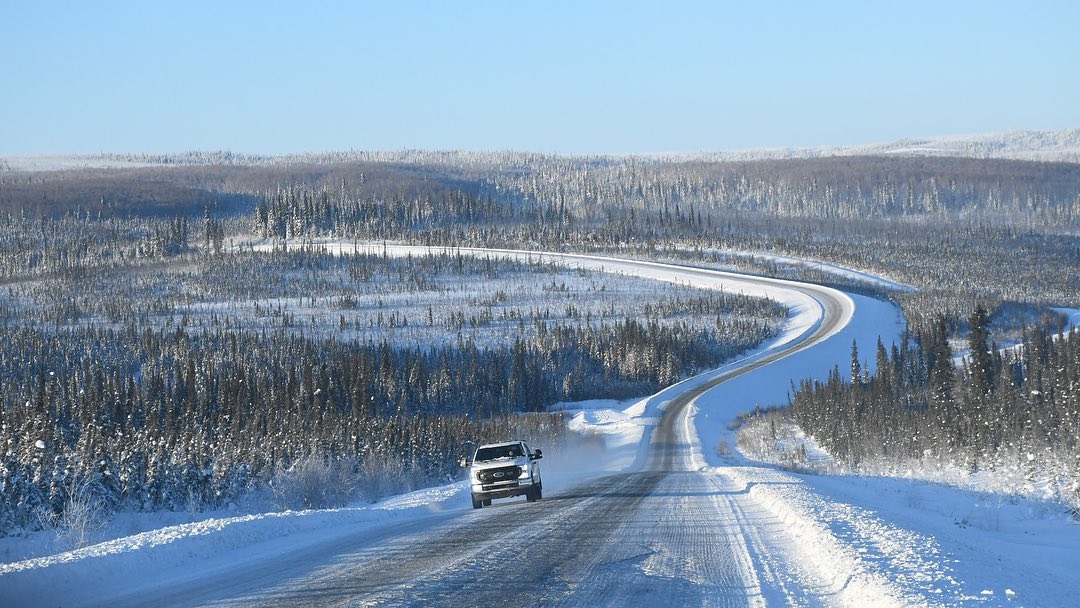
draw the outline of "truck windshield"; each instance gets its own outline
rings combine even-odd
[[[523,450],[520,444],[512,444],[511,445],[484,447],[477,449],[474,461],[487,461],[502,458],[514,458],[524,456]]]

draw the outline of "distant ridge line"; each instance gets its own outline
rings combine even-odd
[[[494,165],[526,167],[533,162],[568,160],[608,162],[630,158],[661,162],[725,162],[861,156],[942,157],[1080,163],[1080,127],[1056,130],[1017,130],[1001,133],[905,138],[885,143],[838,146],[767,148],[721,151],[615,154],[557,154],[509,150],[487,151],[406,149],[391,151],[352,150],[275,155],[238,153],[227,150],[198,150],[176,153],[113,153],[0,156],[0,171],[46,171],[70,169],[213,165],[254,166],[313,164],[332,164],[356,161],[468,166]]]

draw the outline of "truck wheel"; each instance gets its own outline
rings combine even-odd
[[[539,493],[535,487],[529,489],[526,496],[528,502],[534,502],[537,500]]]
[[[474,509],[481,509],[484,505],[482,500],[478,500],[474,495],[472,498],[472,505]]]
[[[485,499],[482,501],[484,506],[491,506],[491,499]]]
[[[542,493],[542,483],[536,487],[536,497],[537,499],[541,499],[543,498]]]

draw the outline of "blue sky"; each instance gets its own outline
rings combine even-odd
[[[869,143],[911,136],[991,132],[1022,128],[1051,129],[1080,126],[1080,2],[494,2],[67,2],[0,0],[0,154],[211,149],[273,153],[351,149],[450,148],[484,150],[509,148],[556,152],[654,152]]]

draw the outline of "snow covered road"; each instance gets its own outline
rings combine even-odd
[[[833,477],[818,491],[812,479],[718,454],[717,443],[733,441],[728,424],[738,412],[783,398],[789,379],[820,375],[845,359],[854,337],[867,354],[880,333],[890,341],[898,330],[895,310],[879,302],[812,285],[645,262],[542,253],[565,264],[773,297],[792,311],[781,335],[758,351],[716,370],[679,383],[627,410],[618,428],[637,428],[640,444],[617,474],[600,474],[592,461],[587,474],[546,480],[544,501],[511,500],[474,512],[458,483],[424,509],[400,518],[349,522],[349,514],[327,514],[327,524],[245,546],[242,542],[210,558],[181,544],[158,569],[146,560],[114,558],[114,567],[96,569],[80,562],[108,557],[73,558],[0,571],[0,595],[24,605],[199,605],[238,606],[501,605],[910,606],[998,605],[1019,596],[1019,605],[1055,605],[1077,579],[1066,570],[1077,550],[1057,548],[1065,558],[1062,566],[1040,565],[1031,553],[1015,564],[995,553],[995,574],[1026,568],[1038,582],[1025,589],[1022,575],[1009,587],[966,583],[963,576],[989,569],[978,560],[980,535],[965,535],[966,547],[936,519],[945,547],[931,533],[890,520],[890,500],[876,495],[873,483],[862,489]],[[388,254],[423,254],[427,247],[385,246]],[[1080,535],[1061,526],[1066,547]],[[499,252],[503,255],[538,258],[535,252]],[[856,504],[876,501],[875,510]],[[925,502],[938,500],[928,489]]]

